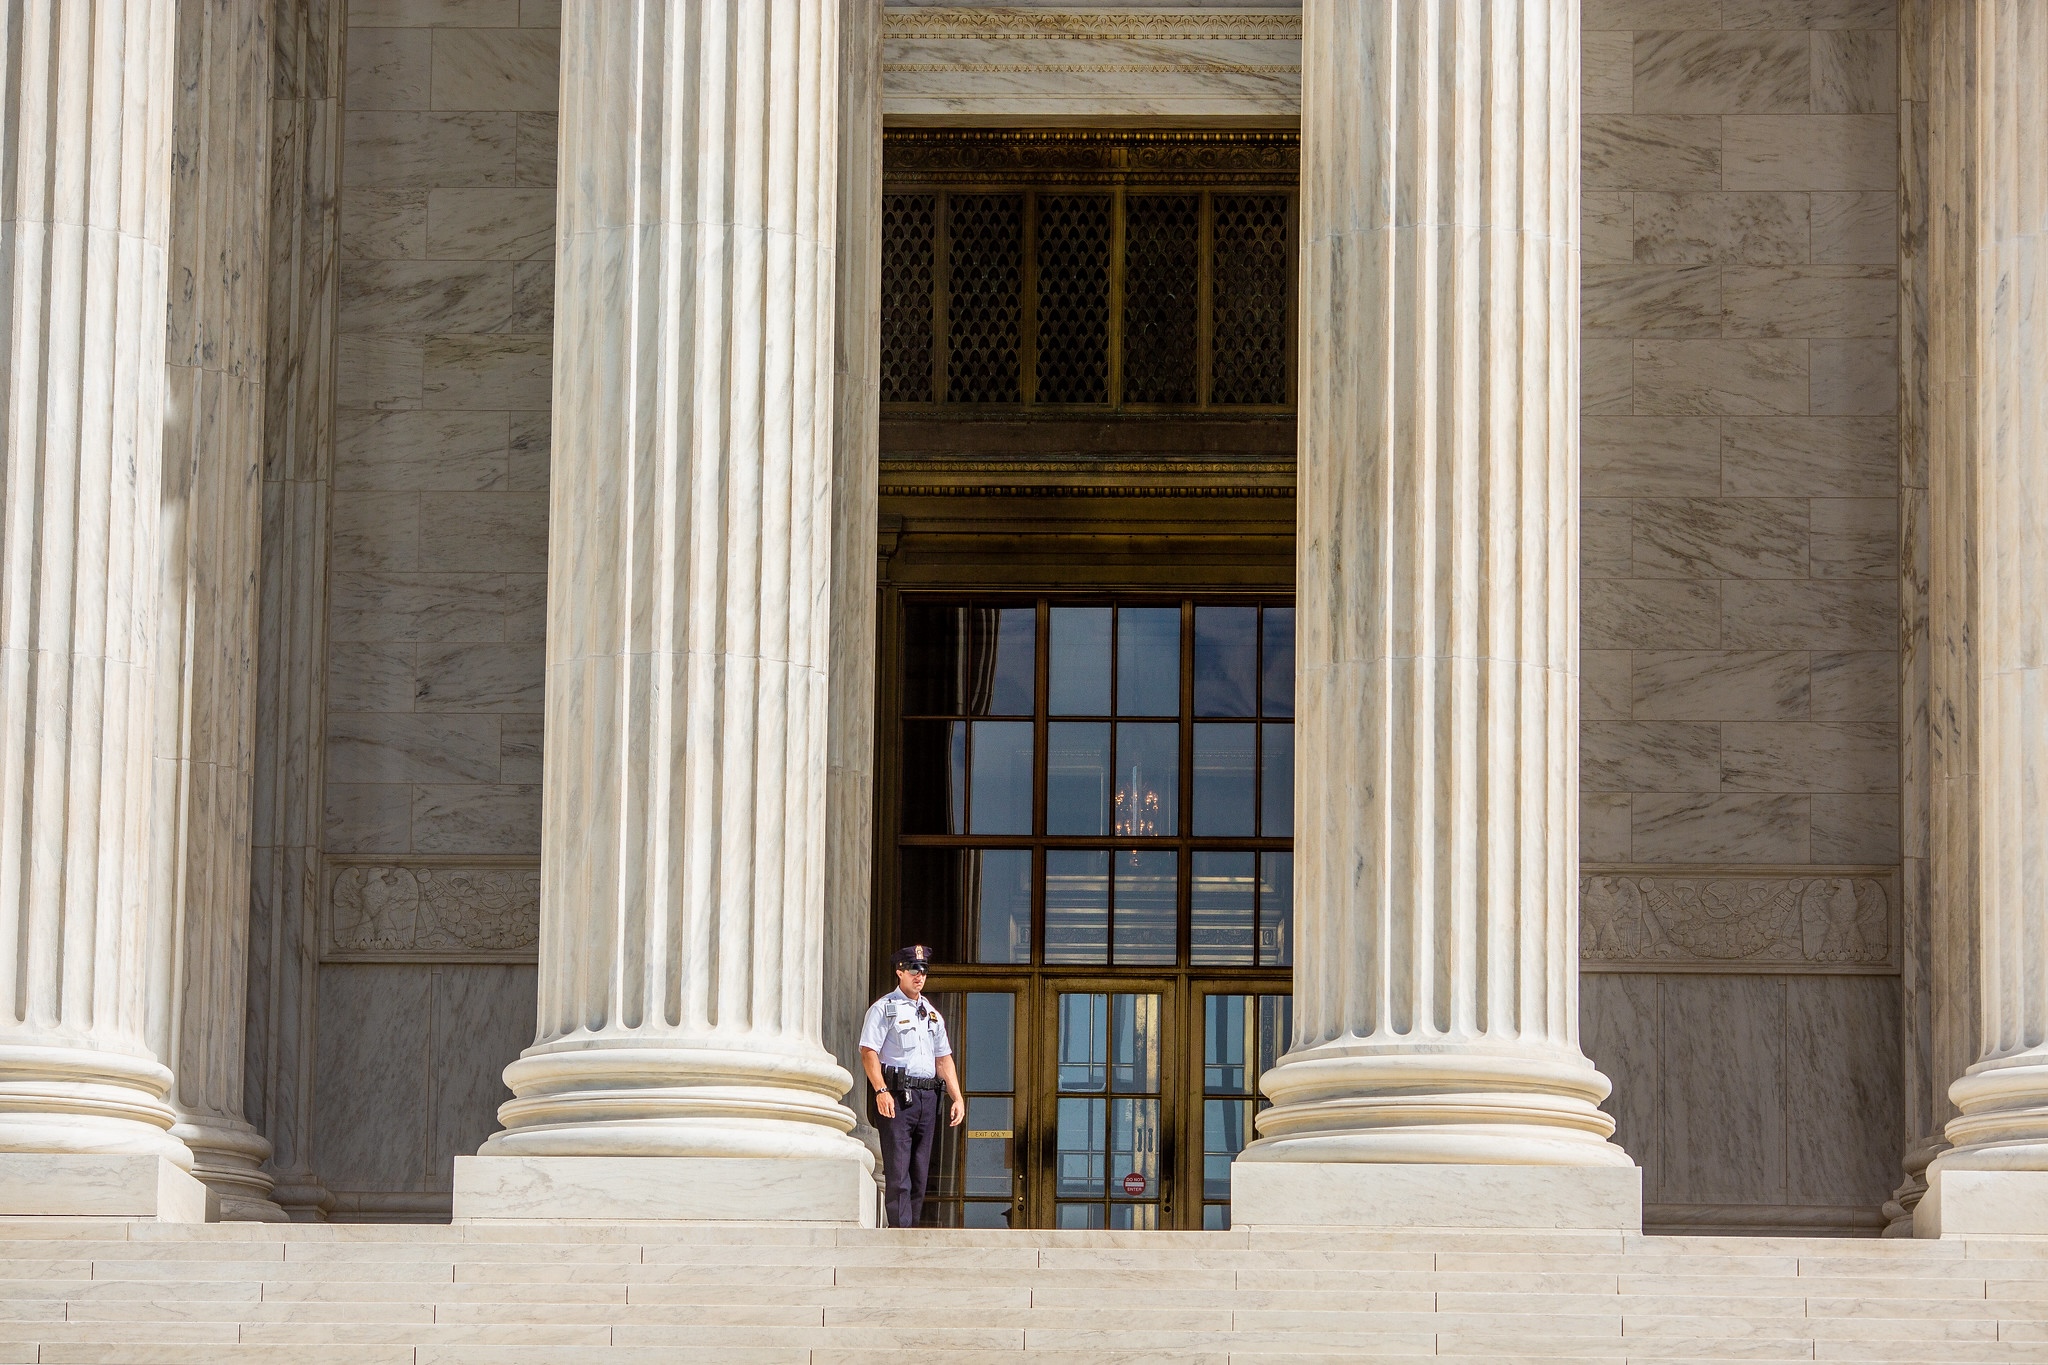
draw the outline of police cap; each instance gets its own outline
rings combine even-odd
[[[931,952],[929,948],[921,945],[911,945],[898,949],[892,960],[892,966],[897,969],[904,969],[914,967],[928,969],[931,962]]]

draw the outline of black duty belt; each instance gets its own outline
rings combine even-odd
[[[897,1068],[885,1068],[884,1075],[891,1090],[941,1090],[944,1084],[936,1077],[925,1077],[911,1076]]]

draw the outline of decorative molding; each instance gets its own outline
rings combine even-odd
[[[883,25],[884,39],[933,39],[1106,40],[1185,41],[1236,39],[1299,41],[1303,32],[1299,12],[1209,12],[1199,13],[1032,11],[990,8],[954,9],[920,8],[886,10]]]
[[[1157,74],[1163,71],[1255,75],[1301,75],[1299,64],[1254,64],[1202,61],[1165,68],[1158,64],[1073,64],[937,62],[887,64],[884,69],[887,74]]]
[[[1591,871],[1581,879],[1580,958],[1585,970],[1750,970],[1810,972],[1895,973],[1898,969],[1896,870],[1814,868],[1791,874],[1747,871],[1689,874],[1661,870]]]
[[[967,183],[1006,182],[1025,178],[1044,183],[1132,183],[1155,179],[1177,185],[1254,184],[1292,187],[1299,178],[1299,134],[1291,131],[1230,132],[1034,131],[988,131],[892,129],[885,134],[885,182],[890,188]]]
[[[323,961],[536,961],[540,877],[537,860],[495,861],[470,859],[456,862],[331,862],[328,868],[321,940]]]
[[[1292,499],[1295,495],[1295,461],[1162,460],[1130,461],[1066,460],[1062,461],[884,459],[881,468],[881,491],[889,496],[1044,497],[1141,497],[1146,498],[1231,497]]]

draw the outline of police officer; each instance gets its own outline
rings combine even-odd
[[[922,996],[931,957],[928,947],[913,946],[900,949],[892,960],[899,987],[875,1002],[866,1014],[859,1041],[863,1068],[874,1092],[885,1171],[885,1201],[890,1227],[915,1227],[921,1214],[931,1155],[939,1124],[939,1093],[942,1085],[950,1100],[949,1127],[963,1123],[965,1108],[945,1024],[937,1009]]]

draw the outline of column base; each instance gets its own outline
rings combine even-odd
[[[1343,1226],[1374,1229],[1455,1228],[1507,1230],[1642,1231],[1641,1170],[1634,1166],[1543,1166],[1380,1163],[1329,1163],[1239,1160],[1232,1165],[1231,1226]]]
[[[457,1156],[453,1181],[453,1220],[537,1220],[797,1222],[872,1227],[877,1223],[876,1184],[863,1161],[822,1158],[515,1156]]]
[[[0,1217],[73,1217],[133,1219],[172,1223],[198,1223],[218,1221],[219,1197],[195,1177],[167,1159],[149,1155],[9,1153],[0,1153]]]
[[[1947,1169],[1938,1164],[1929,1169],[1926,1192],[1913,1209],[1913,1234],[1920,1238],[1968,1236],[2048,1236],[2048,1171]]]

